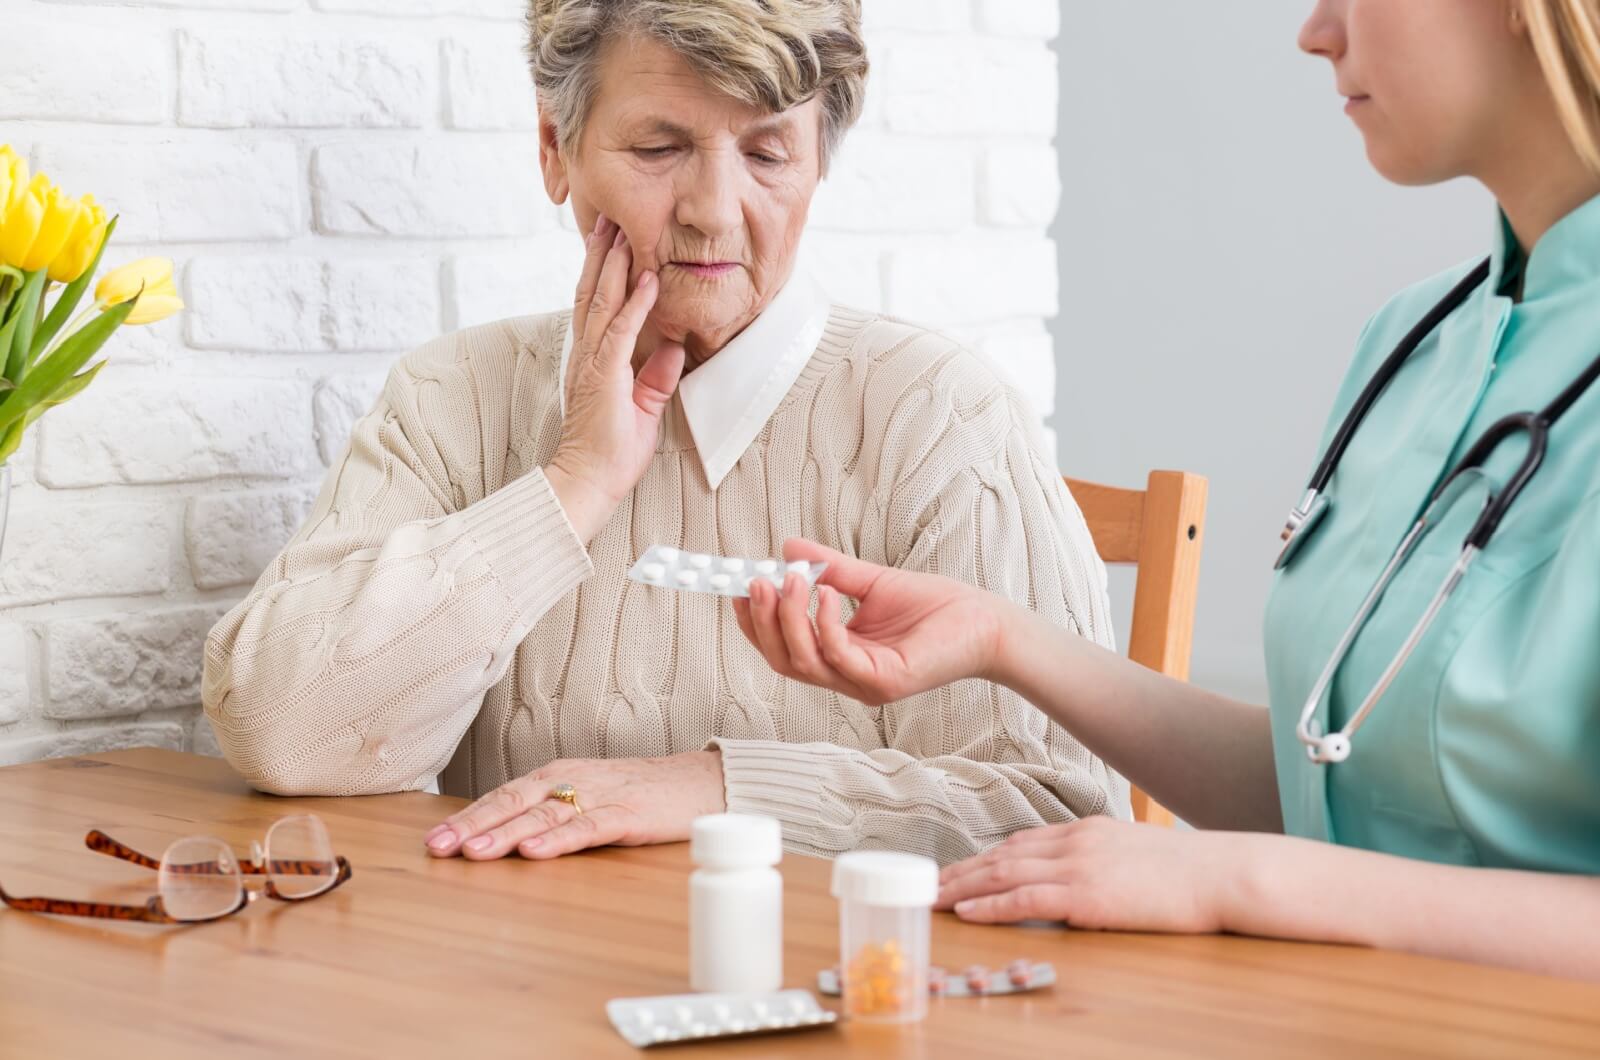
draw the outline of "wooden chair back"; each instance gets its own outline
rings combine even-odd
[[[1136,564],[1135,588],[1128,648],[1130,660],[1179,680],[1188,680],[1207,494],[1207,480],[1204,476],[1178,471],[1152,471],[1143,490],[1120,488],[1069,478],[1064,479],[1084,515],[1097,549],[1106,564]],[[1171,825],[1174,816],[1136,787],[1131,793],[1135,820]]]

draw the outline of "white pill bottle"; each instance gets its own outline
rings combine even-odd
[[[782,984],[782,877],[774,866],[782,859],[781,827],[775,818],[730,813],[701,816],[692,825],[691,856],[698,868],[690,877],[691,989],[701,992],[758,992],[778,990]]]

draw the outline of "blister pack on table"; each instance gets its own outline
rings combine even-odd
[[[760,993],[695,994],[617,999],[607,1002],[607,1014],[616,1030],[630,1043],[640,1048],[689,1041],[825,1028],[837,1022],[837,1014],[822,1008],[810,991],[795,989]]]
[[[674,547],[657,545],[651,547],[628,571],[629,578],[647,585],[733,597],[749,597],[749,585],[759,578],[780,589],[789,573],[799,574],[809,586],[814,585],[826,568],[826,563],[790,562],[769,558],[755,559],[719,556],[682,550]]]
[[[1003,995],[1040,989],[1055,983],[1056,974],[1052,965],[1017,959],[1002,969],[993,970],[982,966],[973,966],[956,973],[936,966],[929,969],[928,987],[931,997],[960,998]],[[833,967],[818,974],[818,989],[823,995],[838,996],[842,995],[841,970]]]

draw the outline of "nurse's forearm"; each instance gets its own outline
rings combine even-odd
[[[1159,802],[1197,827],[1253,831],[1280,831],[1281,822],[1267,711],[1152,672],[1082,638],[1070,635],[1018,606],[1008,610],[995,672],[989,677],[1011,688],[1050,715],[1100,757]]]
[[[1239,835],[1241,866],[1237,887],[1225,888],[1223,928],[1238,933],[1293,939],[1352,943],[1600,981],[1600,952],[1593,929],[1600,921],[1600,878],[1551,873],[1447,866],[1294,838]]]

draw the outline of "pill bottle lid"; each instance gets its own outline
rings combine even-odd
[[[701,816],[693,820],[691,838],[691,857],[696,864],[706,867],[732,869],[770,866],[779,863],[782,853],[781,826],[775,818],[749,814],[723,813]]]
[[[834,897],[844,901],[854,901],[874,905],[904,907],[931,906],[936,900],[939,888],[939,871],[937,863],[928,858],[916,855],[888,852],[855,852],[842,855],[834,862],[831,891]]]

